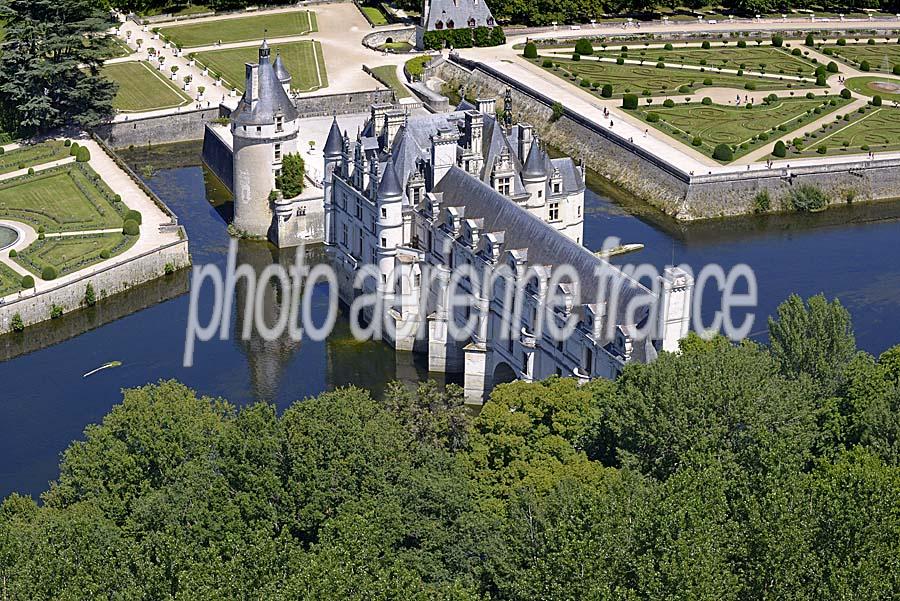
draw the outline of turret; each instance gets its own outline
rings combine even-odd
[[[403,187],[396,172],[392,157],[386,164],[377,190],[376,203],[377,216],[376,229],[379,267],[383,275],[390,275],[393,268],[393,258],[397,247],[403,245]]]
[[[275,60],[273,66],[276,76],[287,94],[290,94],[290,90],[292,81],[292,76],[286,68],[279,51]]]
[[[324,163],[323,186],[325,214],[325,241],[327,245],[333,243],[335,233],[332,231],[334,227],[331,209],[333,201],[334,172],[339,169],[344,157],[344,141],[335,116],[324,147]]]
[[[529,205],[533,207],[539,207],[544,205],[546,201],[544,195],[546,190],[548,175],[546,167],[546,158],[544,152],[536,141],[529,146],[531,146],[522,173],[522,180],[525,187],[526,191],[530,196]]]

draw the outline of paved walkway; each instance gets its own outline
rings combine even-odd
[[[39,172],[59,166],[74,162],[76,159],[72,155],[59,160],[30,167],[34,169],[35,172]],[[4,181],[28,174],[29,168],[25,168],[0,175],[0,181]]]

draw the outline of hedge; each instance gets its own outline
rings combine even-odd
[[[529,42],[525,45],[524,52],[524,57],[528,59],[534,59],[538,58],[538,52],[536,44],[533,42]]]
[[[429,50],[440,50],[447,46],[455,48],[467,48],[475,46],[499,46],[507,41],[501,26],[497,26],[493,28],[488,27],[451,29],[427,31],[423,37],[423,46]]]
[[[638,99],[637,95],[633,94],[624,94],[622,101],[622,108],[627,109],[634,110],[638,108]]]
[[[130,220],[135,221],[138,225],[142,225],[142,216],[140,212],[132,209],[127,211],[123,217],[123,221]]]

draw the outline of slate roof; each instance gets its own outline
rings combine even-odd
[[[485,0],[432,0],[423,25],[427,31],[435,30],[439,21],[443,23],[443,29],[450,29],[450,22],[457,29],[469,27],[469,19],[474,18],[476,27],[488,26],[494,22],[492,14]]]
[[[599,300],[607,302],[606,319],[613,319],[616,325],[626,322],[626,309],[633,299],[645,297],[645,306],[656,297],[650,290],[624,274],[621,270],[595,255],[520,206],[457,167],[453,167],[433,191],[441,196],[441,207],[462,207],[464,219],[484,219],[484,233],[503,232],[503,251],[527,250],[527,264],[548,266],[567,264],[572,266],[579,275],[580,293],[579,304],[592,304]],[[634,321],[641,322],[648,316],[646,306]],[[608,291],[604,298],[597,299],[600,290]],[[609,292],[618,288],[617,296]]]
[[[276,76],[281,83],[287,83],[292,80],[292,76],[286,68],[282,59],[280,52],[277,52],[275,60],[273,66]]]
[[[340,131],[336,117],[334,117],[323,151],[325,156],[334,157],[340,157],[343,152],[343,137]]]
[[[261,125],[274,124],[276,114],[281,114],[285,121],[292,121],[298,118],[297,110],[282,86],[270,61],[270,51],[267,42],[263,41],[259,49],[258,73],[259,85],[258,99],[251,104],[247,102],[247,91],[230,117],[235,125]]]

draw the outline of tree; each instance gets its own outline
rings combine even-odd
[[[103,77],[100,71],[107,42],[107,32],[114,24],[106,10],[91,0],[4,0],[0,5],[0,14],[5,22],[4,51],[0,60],[0,99],[12,121],[12,126],[24,132],[41,132],[68,124],[89,127],[111,117],[116,85]]]
[[[779,139],[775,144],[772,154],[776,157],[780,158],[784,158],[786,156],[787,150],[785,143]]]
[[[288,154],[283,157],[282,164],[282,172],[278,179],[277,186],[282,192],[285,198],[293,198],[301,194],[305,187],[305,164],[301,155],[297,154]]]
[[[580,38],[576,43],[575,48],[575,52],[581,55],[589,55],[593,54],[593,48],[592,44],[590,40],[586,38]]]
[[[734,154],[732,149],[729,145],[724,143],[720,143],[714,148],[712,156],[717,160],[725,162],[731,162],[734,158]]]
[[[843,370],[857,352],[849,314],[837,299],[829,303],[823,295],[812,296],[805,303],[798,295],[793,295],[778,307],[776,318],[769,318],[769,334],[773,356],[780,366],[783,373],[792,377],[809,376],[823,392],[830,394],[836,390],[843,378]]]

